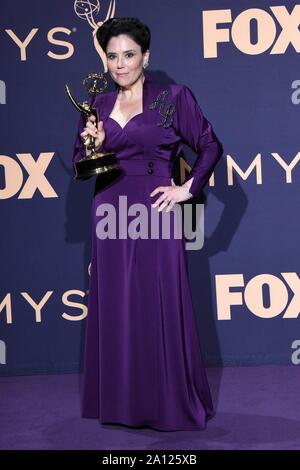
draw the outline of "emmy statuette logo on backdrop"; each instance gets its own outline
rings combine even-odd
[[[74,5],[74,10],[76,14],[79,18],[88,22],[92,29],[92,31],[94,46],[102,61],[104,69],[104,73],[108,72],[107,66],[106,57],[105,53],[99,44],[96,37],[96,33],[99,27],[101,27],[105,21],[114,17],[115,13],[116,5],[116,0],[111,0],[108,9],[105,19],[97,22],[94,17],[99,13],[100,9],[100,4],[98,0],[90,0],[86,1],[80,0],[75,0]]]

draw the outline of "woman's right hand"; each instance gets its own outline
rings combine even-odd
[[[88,119],[86,123],[86,127],[85,127],[83,132],[80,135],[83,141],[84,142],[89,135],[93,136],[95,139],[95,149],[97,150],[102,144],[105,138],[105,132],[103,126],[103,121],[99,121],[97,126],[97,128],[95,124],[96,120],[96,117],[92,115]]]

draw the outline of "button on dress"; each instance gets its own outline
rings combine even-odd
[[[100,151],[115,152],[123,173],[107,185],[101,185],[101,175],[97,177],[91,209],[92,237],[91,268],[85,338],[82,408],[82,417],[99,419],[100,423],[152,428],[165,431],[205,429],[207,420],[215,414],[197,332],[190,289],[184,237],[175,236],[175,211],[169,211],[171,229],[168,237],[162,237],[162,227],[151,236],[151,218],[160,223],[164,214],[151,206],[161,193],[151,198],[150,194],[157,186],[171,186],[172,168],[183,144],[189,145],[197,154],[193,167],[186,179],[194,178],[190,191],[194,197],[198,195],[207,182],[222,154],[222,147],[210,123],[205,117],[192,92],[187,86],[176,84],[165,85],[157,83],[146,73],[143,85],[143,112],[132,117],[123,127],[110,116],[117,98],[118,89],[98,95],[95,105],[107,135]],[[85,150],[80,137],[85,119],[81,116],[75,143],[73,164],[85,156]],[[109,236],[104,238],[106,210],[115,216],[115,225]],[[136,217],[142,213],[148,221],[148,231],[136,225]]]

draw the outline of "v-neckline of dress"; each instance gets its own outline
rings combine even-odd
[[[127,121],[123,127],[121,126],[119,122],[110,116],[111,113],[115,106],[118,94],[120,88],[118,85],[115,93],[112,107],[108,116],[108,120],[109,119],[115,122],[122,131],[137,117],[143,115],[145,111],[145,92],[146,86],[145,86],[148,81],[150,81],[150,77],[149,76],[145,74],[145,77],[143,82],[142,97],[142,112],[139,113],[133,116]]]
[[[140,113],[139,113],[135,115],[128,121],[126,123],[123,127],[120,125],[120,123],[110,116],[108,116],[108,120],[109,119],[113,121],[119,126],[121,130],[124,130],[126,127],[132,120],[138,116],[142,115],[144,113],[142,112]]]

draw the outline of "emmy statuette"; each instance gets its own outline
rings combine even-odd
[[[89,135],[83,143],[86,148],[91,153],[74,163],[75,173],[75,179],[80,180],[85,180],[93,176],[100,175],[106,175],[114,173],[120,174],[121,170],[116,157],[116,154],[112,152],[108,153],[97,152],[95,148],[95,139],[93,136]],[[86,101],[82,103],[77,102],[73,96],[68,85],[66,83],[66,91],[72,103],[78,111],[82,112],[87,118],[93,115],[96,119],[95,125],[99,122],[97,110],[93,106],[97,95],[103,92],[107,87],[108,82],[107,81],[103,74],[95,73],[91,73],[82,81],[85,88],[92,97],[91,103]]]

